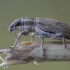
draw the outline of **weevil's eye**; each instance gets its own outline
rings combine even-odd
[[[11,32],[15,30],[15,28],[18,28],[18,26],[21,26],[21,22],[19,20],[15,20],[9,27],[8,30]]]
[[[10,28],[12,28],[16,27],[21,26],[21,22],[16,20],[16,21],[13,22],[10,26]]]
[[[17,20],[14,24],[14,26],[20,26],[22,24],[18,21]]]

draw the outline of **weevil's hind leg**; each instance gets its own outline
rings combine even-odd
[[[31,42],[35,41],[34,40],[35,33],[32,32],[31,35]]]
[[[66,41],[64,35],[63,36],[63,44],[66,49],[70,49],[70,46],[68,46],[66,45]]]
[[[63,36],[63,44],[66,49],[67,49],[66,42],[64,35]]]

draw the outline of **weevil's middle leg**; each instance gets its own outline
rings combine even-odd
[[[44,48],[43,50],[44,44],[44,38],[42,38],[41,44],[40,48],[41,47],[43,52],[42,57],[43,59],[44,57]]]
[[[41,43],[40,48],[42,51],[40,59],[41,57],[43,60],[44,56],[44,52],[43,48],[44,44],[44,38],[40,38],[42,39]],[[39,64],[34,58],[34,63],[35,65],[39,65]]]
[[[36,34],[32,32],[31,35],[31,42],[35,41],[34,40],[34,37]]]
[[[41,47],[42,49],[44,45],[44,38],[42,38]]]
[[[44,38],[41,38],[42,40],[40,47],[42,51],[41,57],[43,60],[44,56],[44,52],[43,48],[44,44]],[[34,59],[34,64],[37,65],[39,65],[39,63],[35,60]]]

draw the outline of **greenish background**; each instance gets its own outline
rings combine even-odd
[[[0,0],[0,24],[4,23],[11,24],[11,22],[12,22],[16,19],[22,17],[35,17],[33,18],[37,17],[40,17],[51,18],[59,20],[64,22],[68,24],[70,24],[70,0]],[[6,70],[11,70],[15,69],[16,70],[21,70],[19,69],[24,70],[70,70],[70,64],[69,60],[68,62],[64,62],[60,61],[62,62],[43,62],[39,64],[41,65],[37,66],[32,63],[25,64],[19,65],[10,65],[8,69]],[[11,35],[8,31],[8,27],[2,26],[0,26],[0,49],[7,48],[12,45],[13,45],[14,41],[14,37],[13,39],[14,34],[12,32]],[[30,36],[26,36],[28,37],[23,38],[23,40],[30,40],[30,38],[29,38]],[[3,67],[0,67],[0,70],[3,70]],[[46,41],[48,40],[47,38]]]

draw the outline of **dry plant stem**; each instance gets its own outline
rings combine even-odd
[[[50,43],[44,43],[44,48],[43,46],[44,50],[42,50],[41,46],[40,48],[40,43],[36,42],[38,43],[34,43],[28,46],[21,46],[21,45],[18,47],[13,48],[15,49],[9,49],[11,48],[7,49],[0,50],[0,53],[7,54],[6,58],[5,59],[4,61],[1,57],[0,59],[4,62],[1,64],[0,65],[1,66],[2,66],[10,64],[18,64],[27,63],[35,60],[41,62],[42,62],[46,61],[44,62],[49,61],[70,61],[70,50],[66,49],[63,45],[63,44],[58,42]],[[44,51],[44,58],[42,58],[42,55]],[[67,43],[67,46],[70,46],[70,43]]]

